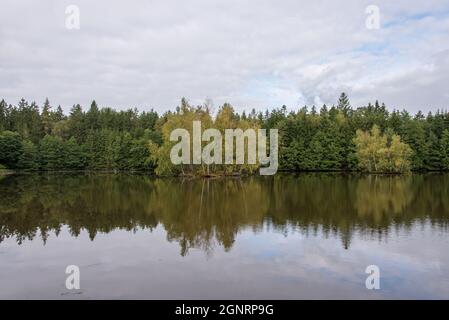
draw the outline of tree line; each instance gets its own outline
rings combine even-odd
[[[440,110],[424,115],[421,111],[413,115],[405,110],[389,111],[385,105],[377,102],[353,109],[346,94],[342,93],[336,105],[329,107],[324,105],[319,109],[306,106],[291,112],[284,106],[263,112],[256,111],[237,113],[229,103],[219,107],[215,116],[209,103],[192,107],[184,97],[176,109],[160,115],[153,110],[140,112],[136,109],[119,111],[106,107],[100,109],[94,100],[86,111],[78,104],[74,105],[67,116],[60,106],[53,108],[47,98],[41,108],[34,102],[30,103],[22,98],[17,105],[6,104],[5,100],[0,101],[0,166],[11,169],[28,170],[89,170],[144,171],[162,174],[179,174],[187,171],[200,174],[209,169],[202,165],[194,167],[172,166],[168,158],[168,151],[173,143],[169,141],[169,131],[176,127],[191,128],[192,120],[201,120],[203,124],[220,129],[247,128],[278,129],[280,138],[279,145],[279,164],[282,171],[348,171],[359,170],[372,172],[435,171],[449,170],[449,112]],[[218,166],[211,170],[250,173],[255,171],[254,166],[240,166],[225,169]]]
[[[149,171],[154,169],[149,160],[148,141],[160,142],[160,133],[155,127],[159,117],[156,112],[152,111],[139,113],[136,109],[118,112],[110,108],[99,109],[94,100],[88,111],[84,112],[79,104],[73,106],[68,116],[64,115],[61,107],[52,108],[47,98],[41,110],[36,103],[29,103],[22,99],[17,106],[7,105],[3,99],[0,103],[0,164],[9,169],[42,170],[139,170]]]

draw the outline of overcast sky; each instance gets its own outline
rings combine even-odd
[[[255,108],[259,110],[287,105],[291,111],[305,104],[334,104],[342,91],[347,92],[353,106],[360,106],[377,99],[386,103],[389,108],[430,111],[439,108],[449,109],[449,0],[416,0],[374,1],[352,0],[306,1],[292,0],[160,1],[2,0],[0,6],[0,97],[15,105],[21,97],[41,103],[48,96],[53,106],[61,104],[67,112],[75,102],[87,107],[94,98],[99,105],[123,109],[130,107],[163,111],[176,107],[184,95],[193,104],[199,104],[210,98],[216,107],[228,101],[239,111]],[[66,28],[66,7],[73,4],[80,8],[80,30]],[[380,10],[380,29],[367,29],[366,6],[376,4]]]

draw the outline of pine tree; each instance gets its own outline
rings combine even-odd
[[[30,127],[29,107],[28,103],[23,97],[19,102],[17,108],[14,113],[14,131],[17,131],[21,136],[21,137],[26,139],[29,138],[30,134],[29,125]]]
[[[86,131],[85,120],[84,118],[85,116],[80,105],[78,104],[72,107],[70,112],[69,121],[68,128],[69,126],[69,135],[75,137],[78,143],[82,143],[85,141],[87,133]]]
[[[86,116],[87,128],[91,130],[95,130],[99,129],[99,110],[97,104],[95,100],[93,100],[91,104],[90,108],[86,114]]]
[[[41,141],[39,146],[40,154],[41,165],[42,169],[47,170],[57,170],[64,169],[65,156],[64,149],[64,144],[61,138],[48,135],[46,135]]]
[[[18,159],[22,151],[22,147],[21,138],[17,132],[5,131],[0,134],[0,164],[8,168],[12,169],[17,168]]]
[[[413,149],[412,165],[413,170],[425,170],[426,166],[425,161],[427,153],[426,137],[424,128],[422,122],[417,120],[406,119],[401,129],[402,133],[401,135],[404,141]]]
[[[31,141],[25,140],[22,143],[22,148],[21,153],[18,159],[18,163],[17,167],[24,170],[37,170],[39,167],[39,155],[37,146],[32,143]]]
[[[3,98],[0,102],[0,133],[5,130],[6,130],[8,126],[7,121],[7,105],[4,99]]]
[[[445,129],[442,134],[440,146],[440,149],[441,161],[443,169],[448,170],[449,170],[449,130]]]
[[[310,144],[309,150],[308,151],[311,162],[312,167],[313,167],[318,170],[324,170],[328,169],[324,159],[326,156],[326,151],[324,146],[325,142],[325,137],[324,132],[320,131],[313,137],[313,138]]]
[[[431,131],[430,131],[426,144],[426,155],[424,161],[426,170],[440,170],[442,166],[441,159],[441,153],[440,142],[435,134]]]
[[[64,143],[64,152],[65,156],[64,163],[64,167],[71,170],[79,170],[85,168],[85,155],[81,146],[79,145],[74,137],[72,137]]]
[[[34,143],[39,143],[40,140],[43,136],[43,127],[40,115],[39,108],[36,102],[32,102],[30,106],[30,121],[29,119],[30,125],[29,124],[30,134],[30,140]]]
[[[346,94],[346,93],[342,92],[339,98],[337,109],[342,110],[346,115],[348,112],[351,108],[350,104],[349,99]]]
[[[50,134],[52,130],[52,126],[51,109],[50,103],[48,98],[47,97],[44,103],[41,116],[42,120],[43,126],[44,135]]]
[[[65,116],[61,106],[59,104],[55,112],[53,113],[52,118],[54,122],[58,122],[66,119],[66,116]]]

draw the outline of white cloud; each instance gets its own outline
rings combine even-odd
[[[378,99],[393,107],[404,107],[412,111],[447,107],[448,98],[442,81],[447,81],[449,65],[445,59],[449,48],[449,2],[441,0],[425,1],[377,1],[381,11],[381,30],[367,30],[365,25],[367,1],[256,1],[228,1],[216,2],[197,0],[182,3],[178,1],[138,1],[125,4],[121,1],[23,1],[3,0],[0,16],[0,96],[13,104],[22,97],[42,103],[47,95],[54,104],[62,104],[67,108],[77,102],[87,106],[94,97],[100,104],[122,108],[133,106],[143,109],[153,107],[160,111],[172,109],[184,95],[197,104],[210,96],[218,106],[227,100],[239,109],[276,107],[285,104],[294,109],[304,103],[334,103],[341,90],[349,93],[353,106]],[[81,12],[81,30],[65,30],[65,7],[70,4],[78,5]],[[256,83],[262,83],[262,87],[255,91]]]

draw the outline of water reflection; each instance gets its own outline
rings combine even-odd
[[[225,179],[206,180],[158,179],[144,176],[128,175],[26,175],[3,177],[0,181],[0,243],[7,238],[13,238],[19,244],[39,236],[44,244],[53,231],[57,236],[65,225],[73,237],[77,237],[85,229],[93,241],[98,233],[107,233],[116,229],[132,231],[142,228],[151,231],[159,225],[163,227],[169,241],[179,243],[181,255],[186,255],[190,248],[199,248],[209,253],[218,244],[226,250],[232,249],[237,233],[249,229],[255,232],[266,229],[284,232],[299,232],[304,235],[322,233],[325,238],[339,236],[344,248],[349,249],[355,233],[377,238],[381,240],[394,229],[406,230],[416,223],[430,223],[431,227],[447,230],[449,218],[449,175],[439,174],[399,176],[363,176],[331,174],[306,174],[302,175],[278,175],[274,177],[229,178]]]

